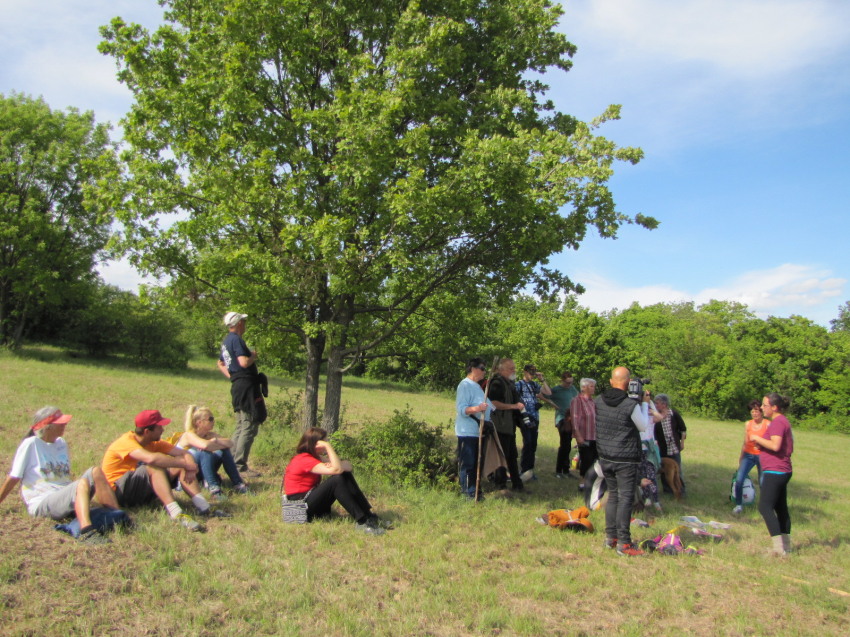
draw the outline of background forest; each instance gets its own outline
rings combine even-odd
[[[541,302],[529,296],[518,296],[501,308],[484,297],[431,299],[405,329],[353,367],[348,375],[400,382],[419,388],[453,391],[469,356],[511,356],[520,364],[533,361],[553,382],[566,369],[578,378],[591,377],[606,385],[613,366],[620,364],[651,380],[653,393],[668,392],[679,409],[697,415],[722,419],[745,419],[747,401],[773,390],[792,398],[791,413],[798,426],[850,433],[850,303],[844,304],[829,330],[802,316],[758,318],[741,304],[719,301],[697,306],[690,302],[631,307],[599,314],[580,306],[580,299],[570,295],[564,302]],[[57,344],[89,357],[122,356],[136,364],[183,369],[191,356],[216,357],[224,331],[220,321],[228,306],[224,299],[189,294],[177,287],[143,288],[141,296],[104,285],[96,279],[65,304],[45,306],[27,334],[29,340]],[[246,336],[250,346],[261,351],[263,367],[291,378],[303,378],[305,358],[301,341],[283,337],[273,329],[253,321]]]

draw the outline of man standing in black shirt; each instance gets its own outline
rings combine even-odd
[[[233,443],[233,457],[240,474],[244,477],[260,478],[261,474],[248,468],[248,456],[260,425],[266,418],[266,410],[256,362],[258,357],[256,351],[250,351],[242,337],[245,333],[247,315],[230,311],[224,318],[224,323],[230,330],[221,347],[221,356],[217,363],[219,369],[231,382],[232,403],[236,417],[236,428],[232,437]]]

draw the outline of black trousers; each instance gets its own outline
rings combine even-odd
[[[362,523],[371,515],[371,506],[360,488],[351,472],[343,472],[342,474],[334,475],[324,479],[318,486],[314,488],[307,499],[309,520],[329,513],[333,504],[337,501],[357,522]]]
[[[555,427],[558,428],[560,444],[557,452],[556,463],[556,473],[568,474],[570,470],[569,459],[569,454],[571,449],[572,435],[571,419],[567,418],[558,422]]]
[[[505,456],[508,467],[506,471],[504,468],[497,469],[494,474],[494,481],[497,488],[502,489],[506,488],[507,484],[507,474],[510,473],[512,486],[518,489],[523,488],[518,465],[518,451],[516,443],[516,431],[510,434],[498,432],[499,441]]]
[[[776,474],[764,472],[762,478],[759,501],[759,511],[763,518],[772,537],[782,534],[791,534],[791,519],[787,503],[787,486],[792,476],[791,473]]]
[[[579,473],[581,477],[584,477],[586,473],[593,465],[598,458],[598,453],[595,440],[585,441],[586,444],[578,447],[579,451]]]
[[[605,511],[606,523],[606,538],[611,539],[616,537],[620,546],[631,543],[630,526],[632,509],[634,502],[638,463],[625,463],[600,460],[608,491],[608,500]]]

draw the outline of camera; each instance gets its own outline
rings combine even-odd
[[[628,397],[639,401],[643,399],[644,386],[651,384],[651,380],[647,378],[634,378],[630,380],[628,387]]]
[[[521,411],[518,418],[519,422],[517,423],[520,428],[530,428],[534,426],[534,422],[530,415],[525,411]]]

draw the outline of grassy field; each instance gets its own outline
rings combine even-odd
[[[264,477],[252,482],[254,498],[232,497],[226,505],[235,517],[211,522],[206,534],[189,534],[171,524],[161,507],[131,511],[137,526],[105,547],[86,547],[53,530],[51,522],[28,517],[17,492],[0,506],[0,632],[4,635],[364,635],[850,635],[850,543],[850,437],[803,431],[795,433],[794,476],[789,489],[797,552],[785,560],[766,557],[769,539],[762,521],[752,506],[740,520],[732,516],[728,493],[743,434],[743,425],[686,418],[690,433],[683,462],[690,498],[681,504],[667,498],[652,530],[636,531],[638,541],[670,529],[683,514],[734,524],[721,544],[693,541],[707,552],[700,558],[648,556],[626,560],[602,549],[603,513],[594,512],[595,535],[576,535],[539,526],[534,519],[551,509],[581,505],[574,482],[553,477],[557,437],[550,411],[544,415],[537,469],[540,478],[524,497],[509,499],[493,497],[476,506],[446,491],[402,490],[358,476],[379,514],[393,520],[397,528],[379,539],[359,535],[344,517],[299,527],[284,526],[280,518],[278,491],[292,436],[276,437],[261,428],[254,458]],[[210,361],[198,361],[182,374],[133,370],[117,362],[97,363],[72,359],[55,350],[34,347],[17,355],[1,352],[0,470],[4,476],[35,409],[50,403],[75,416],[66,431],[75,475],[99,461],[107,445],[130,427],[140,409],[157,408],[179,428],[188,403],[211,406],[224,432],[232,431],[228,384]],[[408,404],[416,417],[439,425],[453,417],[454,398],[351,378],[343,393],[347,426],[388,415]],[[273,379],[272,395],[299,389],[297,383]]]

